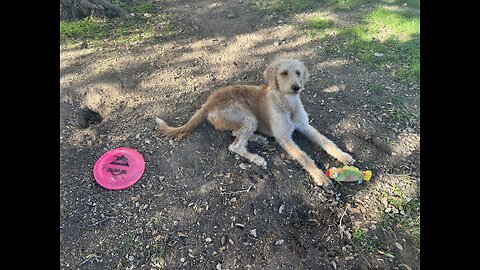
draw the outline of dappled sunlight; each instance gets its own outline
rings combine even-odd
[[[114,268],[150,268],[152,258],[162,258],[164,268],[228,269],[243,266],[253,269],[279,268],[338,269],[358,268],[387,269],[406,263],[416,270],[419,260],[405,257],[403,252],[413,250],[405,231],[419,227],[420,129],[415,117],[419,114],[418,81],[411,83],[397,75],[402,63],[414,55],[420,31],[402,23],[409,9],[396,2],[344,0],[332,1],[301,0],[297,1],[275,0],[255,1],[168,0],[149,2],[168,16],[172,34],[154,39],[94,44],[85,43],[60,48],[60,79],[61,105],[71,111],[68,117],[76,117],[76,110],[86,107],[102,116],[102,121],[81,129],[69,121],[61,130],[61,224],[63,266],[67,268],[85,260],[87,254],[101,255],[103,262],[84,266]],[[356,168],[373,171],[372,180],[359,183],[336,183],[331,191],[315,186],[310,175],[271,137],[264,143],[249,141],[248,150],[267,159],[268,169],[263,169],[227,149],[235,139],[231,132],[220,132],[204,120],[188,137],[178,140],[162,137],[153,118],[158,116],[173,126],[184,124],[215,89],[232,84],[266,84],[263,73],[272,60],[279,56],[302,59],[309,71],[310,77],[300,98],[309,116],[310,124],[354,158]],[[145,159],[146,169],[139,183],[122,191],[109,191],[96,184],[91,169],[97,157],[110,148],[128,147],[138,150]],[[339,167],[343,164],[296,131],[292,138],[322,171],[331,166]],[[351,235],[363,231],[374,237],[387,233],[386,239],[378,239],[378,249],[367,250]],[[395,249],[399,242],[404,250]],[[385,226],[385,220],[394,222]],[[150,23],[156,24],[154,15]]]
[[[346,88],[346,84],[342,83],[338,84],[332,85],[322,90],[323,92],[330,93],[338,92],[344,90]]]

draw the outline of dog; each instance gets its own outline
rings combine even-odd
[[[309,119],[299,96],[304,89],[308,78],[308,70],[302,61],[295,59],[279,59],[268,66],[263,75],[268,83],[260,86],[242,85],[235,85],[222,87],[211,93],[204,104],[193,115],[185,125],[178,127],[171,127],[162,119],[155,117],[155,121],[160,132],[164,136],[180,139],[187,135],[206,118],[209,123],[217,130],[224,131],[231,131],[236,138],[227,149],[247,159],[251,162],[266,169],[267,163],[264,158],[247,150],[247,141],[257,139],[263,135],[269,137],[274,137],[278,144],[308,172],[316,185],[324,187],[332,187],[332,182],[306,153],[301,150],[291,137],[294,130],[298,130],[308,138],[326,151],[330,155],[344,164],[353,164],[354,160],[351,155],[339,149],[336,144],[322,134],[315,128],[309,124]]]

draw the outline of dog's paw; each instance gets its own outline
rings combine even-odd
[[[321,187],[329,189],[333,187],[333,182],[325,175],[320,171],[318,174],[313,177],[313,179],[316,185],[321,186]]]
[[[354,163],[355,161],[351,155],[347,153],[343,152],[340,157],[337,158],[340,162],[346,165],[350,165]]]
[[[256,156],[250,161],[257,165],[263,168],[264,169],[268,168],[267,167],[267,163],[265,159],[262,157],[260,156]]]

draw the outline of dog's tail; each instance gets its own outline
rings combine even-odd
[[[180,139],[192,132],[204,119],[207,112],[203,105],[199,110],[196,111],[194,115],[190,118],[188,122],[182,126],[178,127],[172,127],[168,125],[165,121],[155,116],[155,121],[157,124],[157,126],[162,134],[167,137],[173,137],[177,139]]]

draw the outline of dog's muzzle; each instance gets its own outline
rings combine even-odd
[[[295,94],[299,92],[300,90],[300,86],[295,84],[295,86],[294,84],[291,88],[293,93],[295,93]]]

